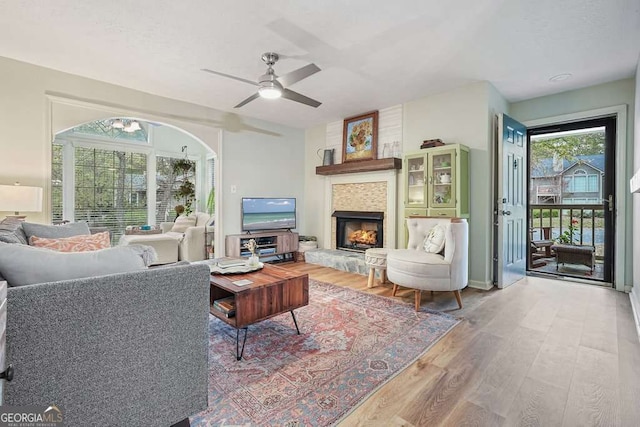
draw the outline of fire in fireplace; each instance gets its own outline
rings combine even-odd
[[[383,247],[383,226],[384,212],[339,211],[334,211],[332,216],[336,218],[337,223],[336,232],[336,249],[342,249],[363,252],[371,248],[379,248]]]

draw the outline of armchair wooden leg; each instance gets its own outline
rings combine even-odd
[[[392,291],[392,296],[396,296],[396,293],[398,289],[398,285],[394,283]]]
[[[453,291],[454,294],[460,309],[463,307],[461,299],[461,295],[459,290],[457,290]]]
[[[414,290],[415,306],[415,311],[419,311],[420,310],[421,298],[421,290],[416,290],[418,289]]]

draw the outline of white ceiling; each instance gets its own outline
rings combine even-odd
[[[279,76],[312,62],[323,70],[290,88],[324,103],[316,109],[284,99],[274,100],[258,99],[235,111],[240,114],[300,128],[332,121],[386,107],[481,80],[488,80],[511,102],[633,76],[640,51],[640,0],[358,0],[354,1],[274,0],[267,1],[173,0],[82,0],[17,0],[0,2],[0,56],[7,57],[147,92],[228,111],[255,91],[254,86],[199,71],[206,68],[254,80],[266,70],[259,56],[270,50],[285,56],[274,67]],[[572,79],[552,84],[548,78],[561,73],[572,73]]]

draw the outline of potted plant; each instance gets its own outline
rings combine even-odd
[[[566,230],[555,239],[556,243],[564,244],[569,245],[577,245],[578,243],[574,236],[578,232],[577,228],[578,220],[572,218],[567,230]]]
[[[189,177],[191,172],[195,169],[195,163],[187,159],[179,159],[174,161],[172,166],[173,170],[176,175],[182,175],[182,179],[174,198],[179,201],[184,205],[185,211],[184,211],[188,216],[192,211],[192,206],[195,199],[195,187],[194,183],[190,181]]]
[[[207,200],[207,210],[209,214],[209,215],[213,215],[215,210],[215,188],[211,188]]]

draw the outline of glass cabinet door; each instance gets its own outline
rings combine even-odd
[[[430,201],[430,206],[434,208],[447,208],[456,206],[455,193],[455,150],[432,153],[430,156],[430,172],[429,179],[430,189],[429,193]]]
[[[425,206],[426,200],[426,170],[425,158],[424,154],[419,156],[411,157],[407,157],[406,162],[406,206]]]

